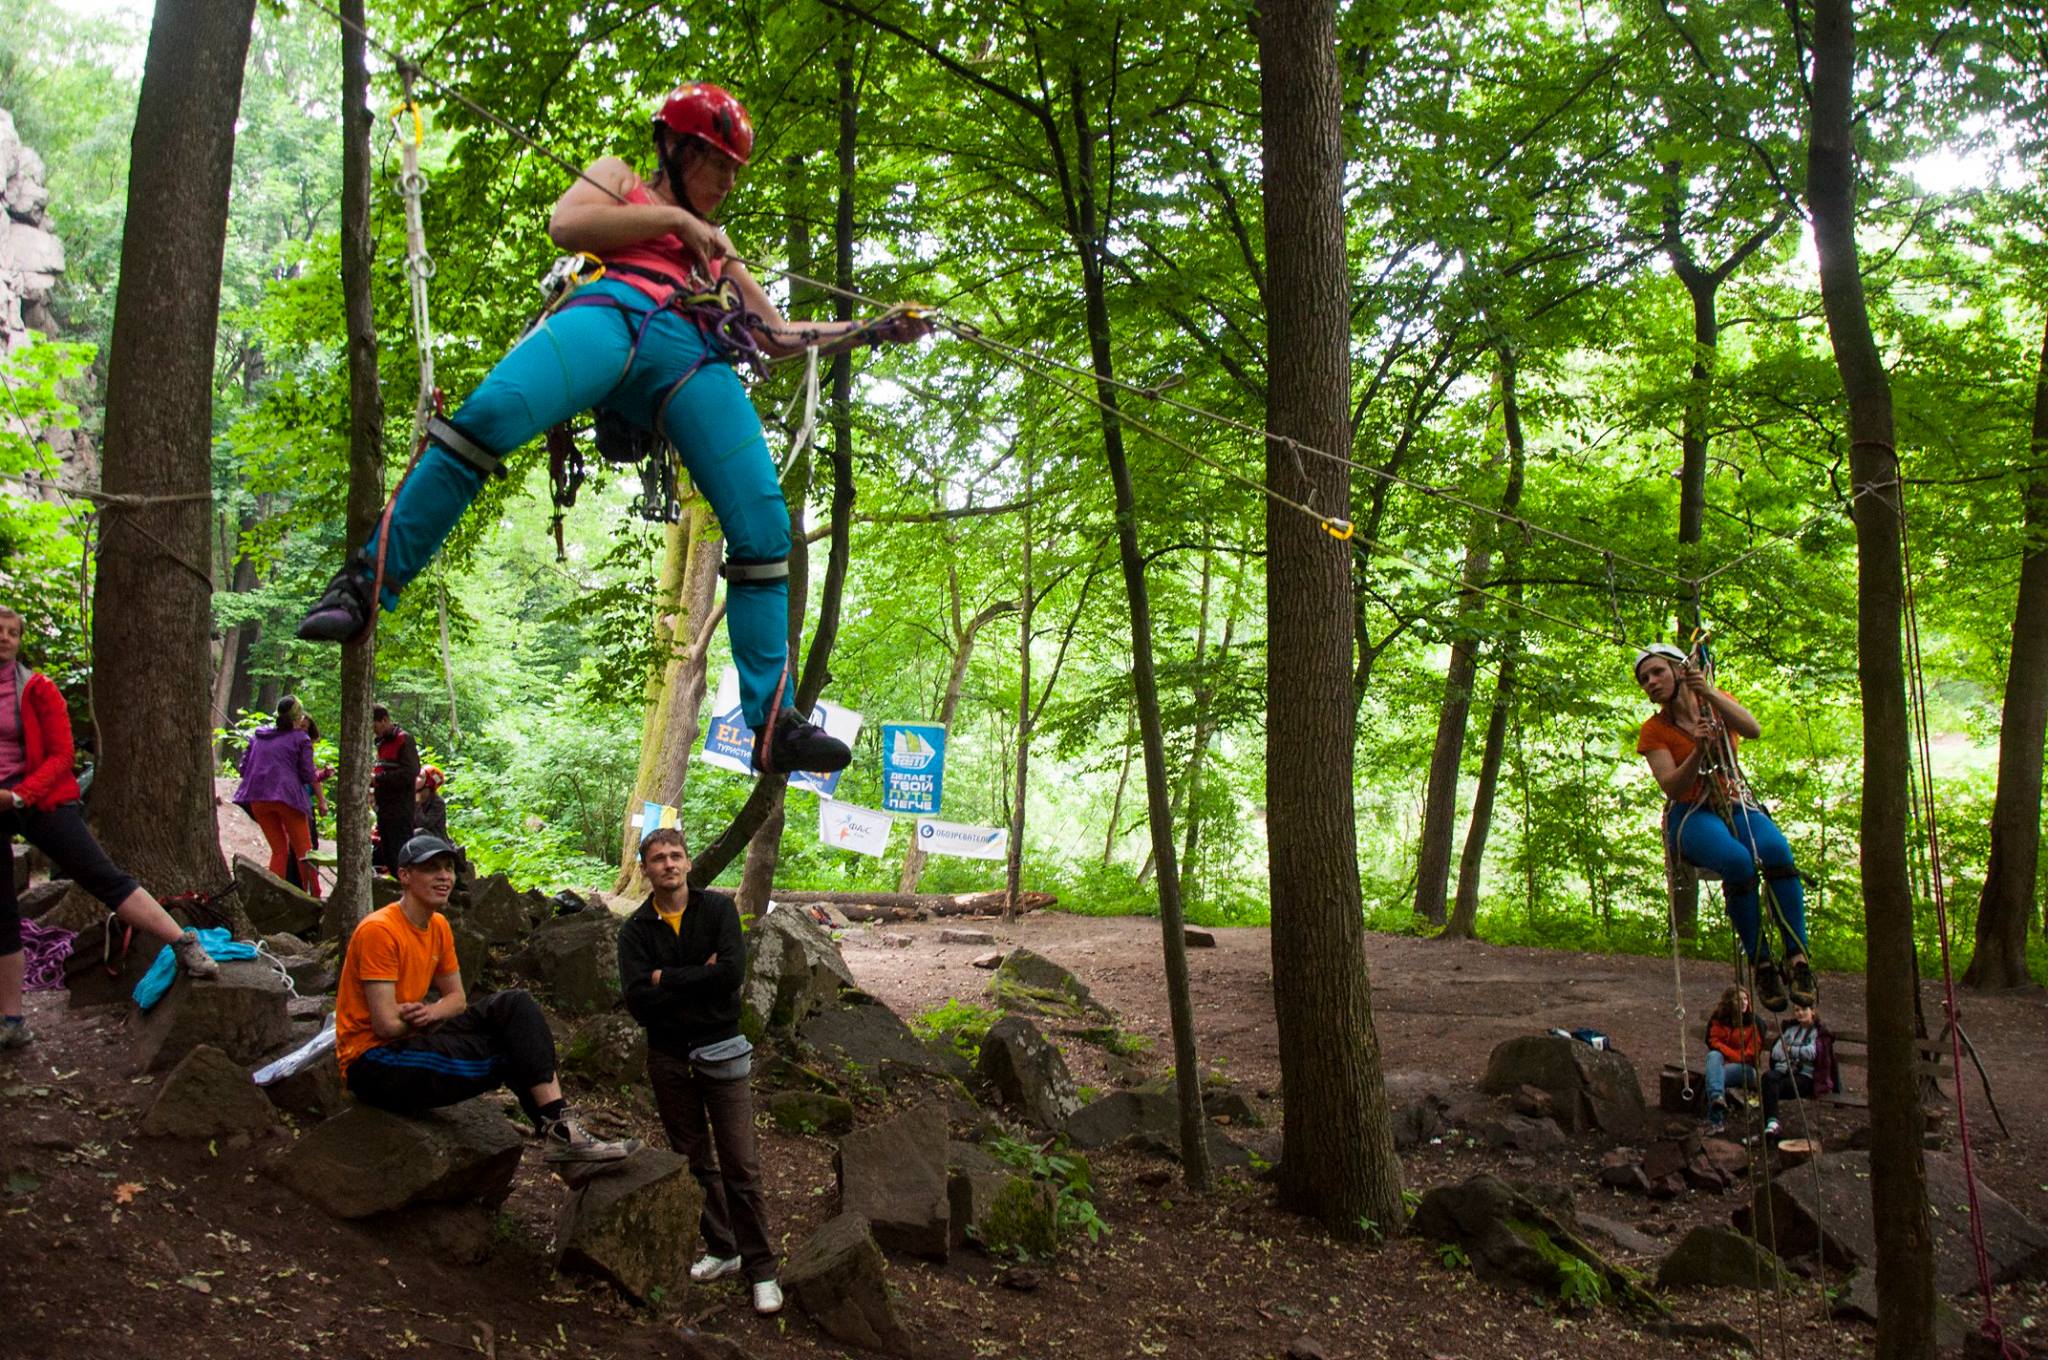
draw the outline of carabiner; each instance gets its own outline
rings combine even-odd
[[[412,145],[416,148],[423,146],[424,134],[424,125],[421,111],[417,101],[408,99],[392,109],[388,116],[401,136],[403,135],[403,124],[399,121],[403,115],[410,114],[413,127]]]
[[[1319,519],[1320,527],[1333,538],[1341,542],[1350,540],[1355,535],[1355,526],[1352,521],[1341,519]]]

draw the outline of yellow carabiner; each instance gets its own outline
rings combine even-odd
[[[1354,536],[1355,526],[1352,521],[1339,519],[1322,519],[1319,526],[1337,541],[1348,541]]]
[[[398,124],[402,133],[402,124],[398,123],[402,115],[410,114],[413,127],[413,146],[417,148],[423,145],[424,135],[424,126],[422,114],[418,103],[412,100],[408,100],[393,108],[388,116],[394,124]]]
[[[594,268],[590,273],[572,272],[569,276],[570,283],[579,287],[598,280],[605,276],[606,268],[602,260],[593,253],[586,251],[578,251],[576,257],[589,261]]]

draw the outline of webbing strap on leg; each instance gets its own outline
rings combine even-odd
[[[437,414],[427,420],[425,431],[427,439],[439,445],[486,476],[503,476],[503,458],[483,446],[453,422]]]
[[[788,558],[766,561],[756,561],[728,558],[721,567],[720,575],[731,584],[742,586],[768,586],[787,579],[790,573]]]

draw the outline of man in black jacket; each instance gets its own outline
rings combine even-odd
[[[376,704],[372,710],[376,757],[373,767],[373,800],[376,811],[377,839],[375,860],[378,867],[395,877],[398,854],[415,833],[416,785],[422,767],[416,740],[394,721],[386,705]]]
[[[646,834],[638,853],[653,892],[619,931],[618,950],[622,990],[629,1012],[647,1031],[649,1076],[657,1108],[673,1149],[686,1157],[705,1194],[700,1228],[707,1253],[691,1267],[691,1279],[702,1283],[743,1271],[752,1285],[753,1307],[762,1314],[778,1312],[783,1302],[768,1231],[748,1078],[751,1048],[740,1032],[740,991],[745,969],[745,943],[734,902],[724,893],[691,890],[686,884],[691,862],[681,831],[666,827]]]

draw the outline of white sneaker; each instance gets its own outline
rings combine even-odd
[[[705,1283],[739,1272],[743,1266],[740,1256],[722,1257],[708,1252],[690,1267],[690,1277],[694,1282]]]
[[[782,1309],[784,1301],[783,1294],[777,1280],[770,1279],[756,1282],[752,1285],[752,1305],[755,1312],[762,1315],[771,1315],[777,1313]]]

